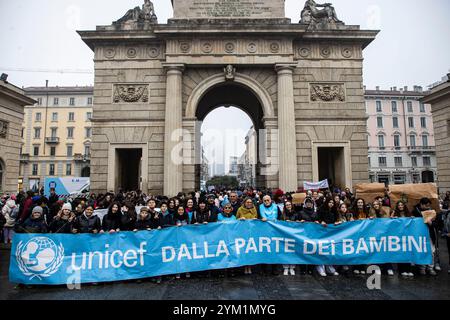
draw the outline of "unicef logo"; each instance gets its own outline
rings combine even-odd
[[[59,247],[58,247],[53,240],[46,237],[36,237],[31,239],[25,244],[21,241],[18,245],[16,251],[16,258],[19,268],[24,275],[30,277],[30,280],[34,278],[40,279],[49,277],[57,272],[63,261],[64,255],[64,249],[61,243]]]

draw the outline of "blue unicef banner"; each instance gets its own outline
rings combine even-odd
[[[324,227],[319,224],[286,222],[241,221],[226,223],[214,223],[206,225],[194,225],[160,230],[94,235],[87,234],[77,235],[47,234],[16,234],[12,248],[10,268],[10,281],[15,283],[49,285],[101,282],[136,279],[165,275],[262,264],[276,264],[345,265],[397,263],[432,264],[431,246],[428,229],[422,219],[402,218],[404,219],[381,219],[351,222],[342,225]]]

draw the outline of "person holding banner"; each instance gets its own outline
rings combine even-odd
[[[437,274],[434,269],[436,261],[436,253],[438,249],[437,244],[438,243],[437,238],[436,230],[434,221],[427,222],[430,235],[432,241],[433,259],[433,264],[429,265],[419,265],[419,273],[423,276],[428,274],[432,276],[436,276]],[[414,208],[412,214],[414,217],[418,217],[423,218],[425,212],[435,211],[431,209],[431,200],[428,198],[422,198],[418,204]]]
[[[273,202],[271,196],[267,195],[266,195],[262,198],[263,202],[259,207],[259,212],[262,222],[282,220],[281,219],[282,215],[280,210],[278,206]],[[266,265],[265,268],[265,273],[267,274],[271,272],[273,276],[274,275],[278,275],[277,269],[277,265]]]
[[[162,228],[168,228],[174,226],[174,217],[173,212],[174,214],[175,210],[170,211],[168,204],[165,202],[163,202],[160,207],[161,213],[161,224]],[[172,205],[174,206],[174,203],[172,199],[171,204]]]
[[[137,219],[137,215],[136,211],[135,206],[128,202],[122,207],[121,227],[119,228],[123,231],[130,231],[134,230],[134,227]]]
[[[391,218],[407,218],[411,217],[411,214],[405,202],[401,200],[396,203],[396,204],[395,208],[391,215]],[[408,263],[401,263],[403,264],[398,264],[398,270],[399,274],[403,277],[414,277],[414,273],[412,271],[412,265]]]
[[[152,229],[151,226],[152,224],[149,213],[149,209],[146,207],[142,207],[136,221],[135,220],[134,230],[132,231],[136,232],[141,231],[145,231],[145,230],[149,231]]]
[[[257,210],[253,202],[252,198],[248,197],[244,200],[244,201],[242,206],[238,209],[236,217],[237,219],[242,221],[249,220],[254,220],[258,218]],[[249,275],[253,274],[252,273],[252,267],[250,266],[245,266],[244,270],[244,274]]]
[[[61,211],[55,216],[53,220],[50,224],[49,229],[51,233],[70,234],[72,233],[73,225],[73,223],[76,217],[74,213],[72,211],[72,207],[70,203],[65,203],[67,204],[64,204]]]
[[[299,215],[295,210],[293,205],[291,201],[286,201],[284,205],[282,216],[282,220],[289,222],[296,222],[300,221],[300,219]],[[289,276],[287,275],[295,276],[295,271],[296,265],[283,265],[284,272],[284,276]]]
[[[87,233],[91,233],[96,234],[100,232],[101,228],[101,221],[99,217],[93,214],[94,210],[93,206],[88,205],[85,210],[83,214],[75,219],[72,231],[74,233],[81,233],[79,234]]]
[[[193,224],[207,224],[213,221],[209,220],[211,219],[211,213],[208,207],[207,206],[207,201],[204,199],[199,199],[198,209],[194,211],[194,215],[192,221]]]
[[[18,233],[46,233],[48,232],[48,228],[44,220],[43,215],[43,211],[42,207],[38,206],[36,206],[36,207],[32,209],[31,215],[25,222],[21,224],[17,224],[16,227],[15,232]]]
[[[108,213],[104,216],[102,224],[102,233],[105,232],[113,233],[120,232],[121,228],[121,222],[122,214],[120,210],[120,205],[118,202],[114,202],[108,209]]]

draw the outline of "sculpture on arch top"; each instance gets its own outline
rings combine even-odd
[[[337,18],[336,12],[333,6],[329,3],[319,4],[312,0],[307,0],[304,8],[301,13],[301,18],[300,23],[303,24],[313,25],[320,24],[324,25],[335,24],[345,24]],[[322,7],[324,9],[318,9]]]
[[[146,22],[157,23],[157,17],[155,14],[153,3],[149,0],[144,0],[144,5],[143,3],[142,9],[138,6],[133,9],[128,10],[126,14],[120,19],[115,22],[115,24],[118,24],[131,21],[136,22]]]

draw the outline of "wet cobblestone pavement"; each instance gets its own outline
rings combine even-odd
[[[426,276],[417,276],[413,279],[405,279],[397,274],[393,278],[383,274],[381,282],[381,290],[369,290],[366,284],[368,276],[348,274],[335,277],[320,278],[316,275],[301,275],[297,272],[297,276],[278,276],[254,274],[249,276],[238,273],[233,277],[219,278],[215,276],[209,278],[193,275],[191,279],[165,279],[160,285],[145,279],[141,284],[135,281],[101,284],[97,286],[83,285],[81,290],[69,290],[65,287],[44,287],[18,288],[8,280],[9,250],[0,249],[0,300],[145,300],[354,300],[390,300],[394,299],[405,300],[435,300],[450,299],[450,276],[447,272],[449,267],[446,246],[442,243],[443,252],[441,253],[442,271],[436,277]]]

